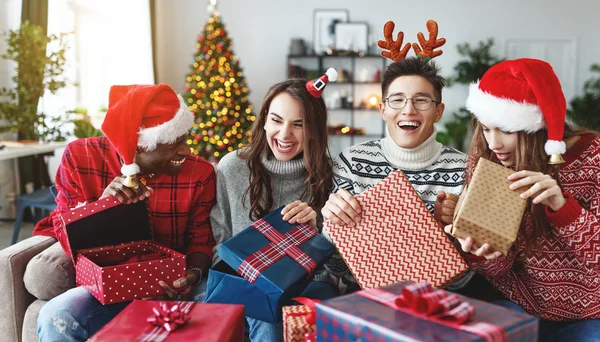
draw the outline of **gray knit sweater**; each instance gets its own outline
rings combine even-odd
[[[216,241],[214,263],[218,260],[216,252],[220,244],[249,226],[254,222],[249,219],[250,201],[247,197],[244,206],[243,197],[244,193],[249,186],[249,170],[247,161],[239,158],[239,150],[224,156],[217,166],[217,201],[211,212],[210,216],[213,235]],[[265,156],[262,161],[266,171],[270,173],[274,203],[273,210],[297,200],[307,201],[307,198],[301,198],[306,188],[304,183],[307,173],[302,159],[296,159],[285,162],[280,161],[271,156]]]

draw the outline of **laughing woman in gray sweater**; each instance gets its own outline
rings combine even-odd
[[[328,151],[327,132],[327,111],[324,102],[320,97],[321,88],[317,91],[303,80],[296,79],[278,83],[271,88],[264,99],[263,104],[252,132],[252,141],[246,147],[226,155],[217,165],[217,204],[213,207],[210,218],[213,234],[216,241],[215,253],[219,245],[273,210],[284,205],[283,219],[291,223],[307,223],[317,230],[317,214],[326,201],[332,186],[332,162]],[[251,341],[283,341],[282,324],[273,324],[253,319],[247,318]]]

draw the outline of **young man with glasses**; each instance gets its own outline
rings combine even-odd
[[[424,59],[413,57],[400,60],[390,65],[385,72],[382,84],[382,101],[380,108],[382,118],[386,123],[389,135],[382,139],[367,142],[346,148],[334,161],[334,189],[322,211],[324,219],[351,227],[360,222],[361,205],[354,196],[368,189],[382,180],[398,168],[402,170],[428,208],[442,226],[452,221],[453,209],[457,200],[456,195],[461,192],[466,164],[465,154],[437,142],[434,124],[440,120],[443,114],[442,91],[445,82],[434,63]],[[314,280],[332,282],[339,287],[341,293],[347,293],[359,290],[358,286],[341,257],[336,253],[317,275]],[[470,273],[452,285],[450,289],[460,288],[468,282],[472,275]]]

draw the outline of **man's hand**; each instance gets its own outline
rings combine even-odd
[[[146,187],[143,183],[139,182],[139,187],[136,189],[130,188],[124,185],[123,182],[126,178],[123,176],[118,176],[110,183],[104,191],[100,199],[110,196],[113,196],[122,203],[128,204],[143,200],[151,195],[153,191],[153,189],[149,187]]]
[[[313,229],[317,230],[316,223],[316,211],[306,203],[299,200],[297,200],[285,206],[281,212],[283,220],[291,224],[300,223],[298,224],[308,223]]]
[[[458,200],[458,196],[451,194],[447,194],[443,191],[439,191],[437,195],[436,201],[434,207],[434,217],[442,227],[452,223],[454,214]]]
[[[159,285],[164,288],[167,295],[170,299],[181,300],[186,300],[192,292],[194,285],[198,283],[200,273],[196,271],[190,270],[186,270],[186,277],[175,280],[172,285],[173,287],[169,286],[165,281],[159,281]]]
[[[332,222],[335,224],[354,226],[361,221],[361,206],[358,200],[346,190],[342,189],[335,193],[330,194],[329,198],[325,205],[321,211],[324,219]]]

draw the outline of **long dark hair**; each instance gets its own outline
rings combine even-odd
[[[556,180],[560,186],[560,181],[558,174],[560,165],[548,165],[548,156],[544,149],[544,145],[548,138],[548,133],[545,128],[534,133],[527,133],[523,131],[516,132],[518,141],[516,150],[514,153],[515,159],[515,163],[513,167],[515,171],[527,170],[548,174]],[[474,133],[471,144],[465,181],[465,185],[469,183],[475,168],[476,164],[480,157],[492,161],[496,163],[501,164],[494,153],[489,148],[483,132],[483,128],[478,120],[474,118],[472,122]],[[547,236],[550,231],[543,204],[532,204],[532,198],[529,198],[525,215],[525,219],[531,218],[532,224],[532,228],[531,232],[525,231],[527,251],[531,251],[538,246],[539,238]],[[563,140],[566,141],[573,137],[588,134],[598,135],[598,132],[577,128],[565,124]]]
[[[316,98],[309,94],[305,87],[306,80],[298,79],[293,79],[276,84],[270,88],[263,101],[262,107],[252,129],[252,137],[250,142],[240,153],[240,157],[246,160],[250,171],[249,180],[250,185],[244,193],[243,198],[244,206],[249,195],[250,201],[249,219],[253,221],[264,216],[272,210],[274,205],[272,190],[271,178],[262,163],[262,159],[265,154],[273,154],[269,146],[264,128],[272,100],[278,95],[285,92],[295,99],[301,104],[303,111],[303,125],[304,145],[302,158],[308,175],[304,182],[306,189],[302,196],[309,195],[308,203],[317,213],[325,203],[332,187],[332,163],[328,147],[327,128],[327,109],[322,98]]]

